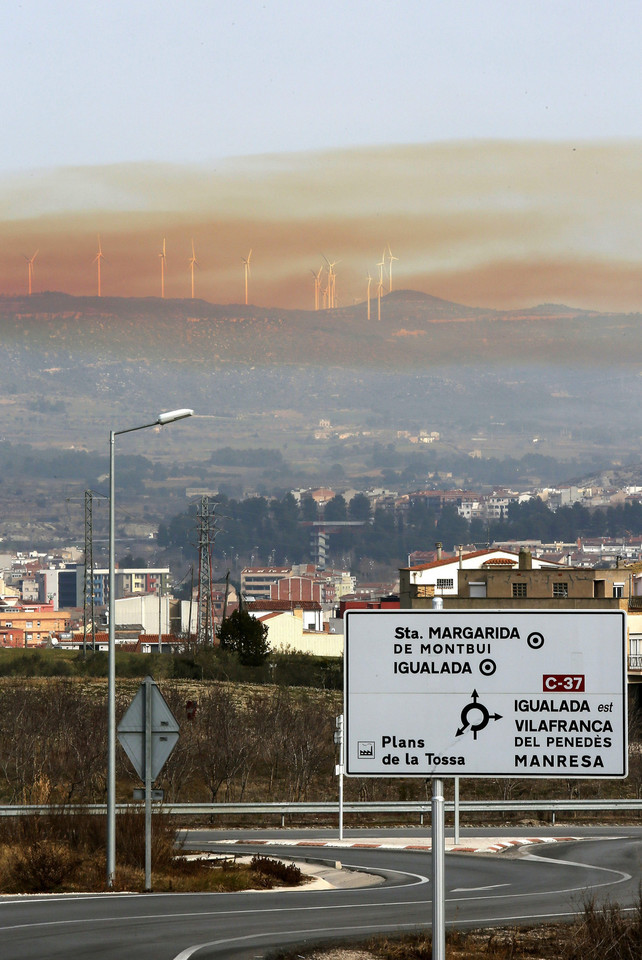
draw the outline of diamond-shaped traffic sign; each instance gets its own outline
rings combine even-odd
[[[154,680],[148,676],[142,683],[132,702],[118,725],[118,738],[142,781],[145,781],[145,759],[146,721],[149,716],[151,723],[151,780],[154,781],[167,761],[179,737],[179,725]],[[147,696],[151,699],[149,715],[147,707]]]

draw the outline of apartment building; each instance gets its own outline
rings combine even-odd
[[[169,567],[161,568],[116,568],[115,573],[115,599],[152,593],[157,595],[167,591],[170,571]],[[94,568],[92,572],[92,582],[94,603],[99,606],[107,605],[109,597],[109,570],[105,568]],[[78,565],[76,575],[76,607],[83,607],[84,566]]]
[[[19,604],[11,606],[3,604],[0,607],[0,646],[37,646],[69,630],[70,626],[70,615],[68,611],[60,610],[54,610],[52,604],[25,605]]]

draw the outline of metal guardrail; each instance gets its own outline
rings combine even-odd
[[[467,801],[459,801],[460,813],[477,813],[542,812],[555,814],[564,811],[587,812],[642,812],[642,798],[632,799],[550,799]],[[317,802],[216,803],[154,803],[154,809],[171,815],[182,816],[258,816],[275,815],[281,817],[305,814],[339,814],[339,801]],[[431,814],[431,801],[421,801],[343,802],[344,813],[361,814]],[[90,804],[86,805],[0,805],[0,816],[42,815],[47,814],[74,813],[106,814],[106,804]],[[117,812],[143,807],[141,803],[117,804]],[[446,800],[445,807],[447,812],[454,812],[454,801]]]
[[[642,655],[628,655],[628,670],[642,670]]]

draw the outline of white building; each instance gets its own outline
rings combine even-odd
[[[271,651],[278,652],[290,651],[310,654],[315,656],[330,657],[341,657],[343,653],[344,638],[342,634],[305,630],[302,619],[291,612],[272,612],[259,617],[260,621],[268,627],[267,640]]]
[[[519,562],[519,553],[501,549],[487,549],[475,551],[460,556],[436,560],[431,563],[400,569],[400,580],[408,583],[411,588],[417,588],[417,596],[454,596],[458,594],[458,569],[478,569],[488,565],[496,566],[517,567]],[[532,569],[562,566],[556,562],[546,561],[532,557]],[[404,591],[401,584],[400,591]]]

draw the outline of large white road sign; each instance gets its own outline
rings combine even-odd
[[[627,773],[626,662],[626,614],[622,611],[385,611],[347,611],[345,629],[345,716],[346,774],[354,776],[455,776],[571,778],[625,777]]]

